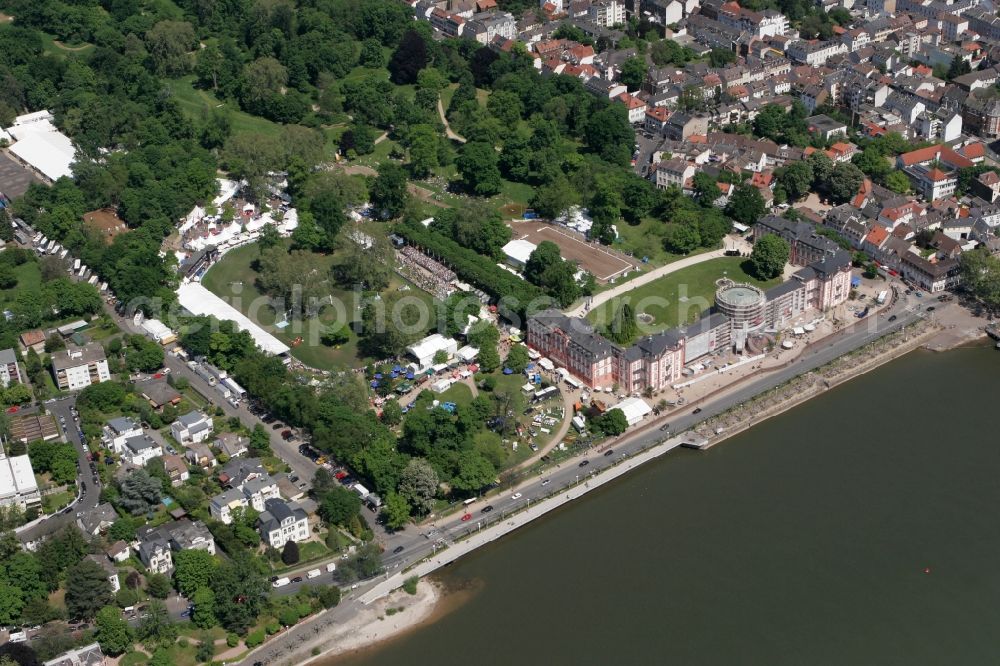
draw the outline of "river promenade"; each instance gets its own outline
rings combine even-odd
[[[605,459],[606,467],[590,472],[569,463],[560,472],[550,471],[550,478],[557,481],[550,492],[535,501],[529,497],[515,508],[506,511],[500,502],[494,513],[461,523],[464,532],[451,531],[448,538],[434,541],[430,555],[404,569],[386,573],[384,577],[361,586],[338,607],[277,636],[245,659],[244,664],[289,665],[302,663],[309,658],[307,637],[317,635],[337,622],[346,621],[399,588],[408,577],[428,575],[480,547],[484,546],[648,462],[686,444],[700,448],[708,441],[713,445],[861,373],[866,372],[919,346],[941,329],[937,323],[914,315],[892,328],[873,332],[857,331],[857,344],[843,352],[858,362],[839,366],[842,355],[831,357],[818,353],[734,393],[747,394],[739,404],[740,412],[732,405],[717,411],[706,408],[707,424],[736,413],[742,413],[739,423],[717,432],[704,426],[672,436],[647,428],[628,434],[604,448],[614,446],[615,457]],[[793,390],[769,396],[771,403],[754,412],[750,398],[779,389],[791,385]],[[792,383],[803,376],[822,377],[810,382],[808,392]],[[508,492],[537,488],[538,478],[525,482]],[[594,467],[603,462],[599,455]]]

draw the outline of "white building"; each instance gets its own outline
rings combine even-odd
[[[679,158],[675,158],[660,163],[656,166],[655,173],[655,184],[658,189],[666,189],[672,185],[683,188],[686,182],[694,176],[697,170],[694,164]]]
[[[24,379],[20,367],[18,354],[12,349],[0,350],[0,384],[6,388],[12,383],[23,383]]]
[[[106,556],[95,554],[91,554],[83,558],[93,562],[102,568],[106,572],[108,581],[111,586],[112,593],[115,594],[121,589],[117,568],[112,564]]]
[[[611,408],[621,410],[625,416],[627,422],[630,428],[635,425],[652,412],[652,409],[645,400],[635,397],[629,397],[615,405]]]
[[[129,417],[119,417],[109,421],[103,430],[103,440],[106,446],[116,453],[121,453],[124,447],[126,440],[136,437],[143,437],[143,432],[142,427]]]
[[[163,345],[166,345],[176,341],[176,334],[168,327],[160,321],[156,319],[144,319],[140,325],[145,334],[153,340]]]
[[[188,442],[199,443],[205,441],[212,434],[214,427],[212,419],[200,411],[192,411],[178,417],[171,425],[171,434],[177,442],[184,443]]]
[[[143,467],[147,463],[154,458],[163,456],[163,451],[159,444],[155,442],[150,438],[145,436],[131,437],[125,440],[121,452],[122,457],[131,465],[137,467]]]
[[[260,467],[254,464],[258,461],[240,459],[239,463],[247,463],[241,466],[239,474],[231,479],[232,487],[212,498],[209,507],[211,517],[229,525],[233,519],[233,512],[240,508],[250,507],[259,512],[264,511],[267,500],[280,499],[280,492],[276,481]],[[220,474],[220,480],[226,481],[227,471],[231,468],[228,464]]]
[[[28,454],[10,457],[0,453],[0,506],[16,504],[23,508],[40,505],[40,495]]]
[[[588,19],[595,24],[607,28],[624,24],[626,20],[626,13],[624,3],[617,0],[596,0],[588,9]]]
[[[91,343],[81,347],[59,351],[51,354],[52,371],[57,385],[60,390],[79,390],[91,385],[109,380],[111,376],[103,347],[96,343]]]
[[[535,244],[523,239],[515,239],[507,243],[502,249],[507,262],[511,265],[518,268],[523,268],[526,264],[531,254],[537,247]]]
[[[279,499],[269,499],[265,504],[265,510],[259,515],[259,529],[264,540],[273,548],[280,549],[289,541],[300,542],[307,540],[309,536],[308,516],[304,510],[296,504]]]
[[[15,119],[14,125],[6,129],[6,134],[15,140],[9,150],[18,160],[37,172],[47,180],[53,182],[63,176],[72,177],[72,164],[75,159],[75,149],[70,138],[58,131],[52,122],[54,118],[50,112],[46,110],[20,116]]]
[[[453,338],[449,338],[437,333],[426,337],[407,348],[408,353],[416,359],[418,370],[426,369],[434,364],[434,358],[439,351],[443,351],[450,360],[457,351],[458,343]]]

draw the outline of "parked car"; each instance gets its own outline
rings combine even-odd
[[[579,463],[579,467],[584,467],[588,465],[589,465],[589,460],[584,460]]]
[[[492,505],[488,505],[482,509],[480,513],[488,513],[493,511],[494,507]]]

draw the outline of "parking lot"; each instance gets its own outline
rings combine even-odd
[[[26,190],[31,182],[41,182],[30,170],[22,166],[4,151],[0,151],[0,191],[11,198],[20,197]]]

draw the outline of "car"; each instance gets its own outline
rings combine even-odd
[[[272,425],[272,430],[279,430],[283,428],[284,424],[277,422]]]
[[[285,429],[287,430],[282,431],[281,434],[282,439],[286,440],[286,441],[292,438],[292,434],[291,430]]]
[[[588,465],[589,465],[589,460],[584,460],[580,462],[578,466],[580,467],[584,467]]]
[[[493,511],[494,507],[491,505],[486,505],[481,511],[481,513],[488,513]]]
[[[612,449],[608,449],[603,455],[606,457],[610,456],[614,454],[614,450]]]
[[[930,306],[928,307],[927,307],[926,311],[931,312],[935,310],[936,309],[935,306]]]
[[[461,521],[464,522],[471,520],[472,516],[471,514],[467,513],[461,517]]]
[[[699,408],[694,409],[692,413],[694,414],[698,414],[702,412],[703,411],[702,408],[698,407]]]
[[[518,492],[515,492],[511,497],[511,499],[516,500],[522,497],[522,493]]]
[[[266,424],[270,424],[274,423],[275,419],[273,416],[268,415],[268,416],[263,417],[262,422]]]
[[[398,554],[404,551],[404,547],[402,546],[398,546],[393,550],[393,554]]]
[[[541,483],[542,486],[548,485],[551,481],[551,479],[543,479]]]
[[[292,584],[293,583],[300,583],[304,580],[301,576],[297,576],[291,579]]]
[[[897,315],[891,315],[888,319],[889,322],[892,322],[897,320]]]
[[[85,452],[89,452],[89,448],[87,444],[83,442],[82,447],[83,451]]]
[[[923,295],[922,292],[918,291],[916,291],[915,294],[918,298],[922,298]]]
[[[670,424],[668,423],[666,423],[659,428],[660,431],[666,431],[670,428]]]

